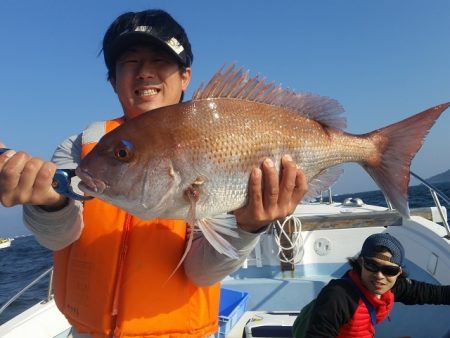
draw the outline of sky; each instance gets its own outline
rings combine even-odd
[[[75,1],[51,0],[1,0],[0,5],[0,140],[10,148],[26,151],[49,160],[54,149],[67,136],[78,133],[91,122],[121,116],[121,107],[106,77],[106,69],[100,52],[103,35],[110,23],[123,12],[155,8],[165,9],[183,25],[190,39],[194,54],[193,77],[185,98],[189,98],[202,82],[206,82],[223,65],[235,64],[295,91],[315,93],[337,99],[344,106],[348,133],[365,133],[398,121],[435,105],[450,101],[450,2],[445,0],[366,0],[254,1],[250,0],[194,1],[79,0]],[[450,111],[446,111],[433,127],[411,165],[412,171],[425,179],[450,169]],[[333,187],[333,193],[359,192],[378,189],[370,178],[357,164],[344,165],[344,174]],[[17,215],[17,208],[3,211],[0,206],[0,215]],[[410,184],[419,184],[413,178]]]

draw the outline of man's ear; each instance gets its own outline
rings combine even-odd
[[[116,88],[116,82],[115,78],[110,78],[109,81],[115,93],[117,93]]]
[[[185,71],[181,74],[182,80],[182,91],[185,92],[190,82],[191,78],[191,69],[190,67],[186,67]]]

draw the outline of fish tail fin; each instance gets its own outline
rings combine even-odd
[[[408,195],[408,189],[410,177],[410,164],[415,155],[421,147],[428,132],[442,112],[450,106],[450,102],[431,108],[401,121],[380,129],[373,131],[365,136],[373,140],[380,152],[379,158],[371,158],[362,164],[364,168],[387,196],[394,207],[404,216],[409,218]]]

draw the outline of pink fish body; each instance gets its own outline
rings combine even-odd
[[[424,138],[435,121],[450,103],[439,105],[399,122],[363,135],[354,135],[344,132],[345,120],[341,115],[342,108],[335,100],[310,94],[295,93],[267,83],[257,77],[248,78],[248,74],[231,66],[225,71],[220,70],[206,86],[198,90],[191,101],[153,110],[129,121],[104,136],[92,151],[83,160],[76,174],[82,179],[80,188],[88,194],[114,204],[143,219],[164,218],[195,220],[213,217],[237,209],[246,203],[249,176],[253,167],[260,166],[265,157],[271,158],[278,168],[283,154],[289,154],[304,172],[309,184],[308,198],[316,196],[334,182],[338,176],[336,166],[348,162],[356,162],[366,170],[388,197],[395,208],[405,216],[409,216],[407,190],[410,176],[409,169],[412,159],[421,146]]]

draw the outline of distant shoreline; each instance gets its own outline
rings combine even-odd
[[[450,182],[450,169],[444,172],[433,176],[427,179],[428,182],[433,184],[438,183],[445,183]]]

